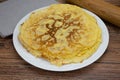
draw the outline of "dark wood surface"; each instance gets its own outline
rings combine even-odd
[[[17,53],[14,48],[12,40],[12,36],[10,36],[6,38],[2,39],[0,36],[0,80],[120,80],[120,28],[117,27],[109,23],[105,22],[109,31],[110,36],[110,40],[109,45],[106,51],[102,57],[94,63],[85,68],[69,72],[56,72],[46,71],[35,67],[29,64],[22,59]],[[118,6],[120,6],[120,0],[105,0],[107,1]]]

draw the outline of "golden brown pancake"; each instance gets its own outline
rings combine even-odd
[[[41,57],[58,66],[64,65],[65,64],[76,63],[81,62],[88,58],[96,51],[100,44],[102,39],[101,38],[101,30],[99,27],[95,18],[91,16],[82,9],[79,7],[73,5],[65,4],[54,4],[49,7],[45,9],[41,10],[38,10],[32,13],[28,19],[22,24],[20,28],[19,39],[23,46],[32,54],[37,57]]]

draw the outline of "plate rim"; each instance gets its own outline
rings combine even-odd
[[[34,64],[34,63],[29,61],[22,55],[20,50],[19,50],[17,46],[19,45],[16,45],[16,40],[19,40],[15,38],[19,35],[16,36],[16,31],[18,31],[19,34],[19,30],[16,30],[19,28],[21,23],[25,21],[27,19],[28,19],[31,13],[37,11],[37,10],[41,10],[46,8],[50,6],[46,6],[41,8],[31,11],[32,12],[30,12],[21,19],[20,19],[15,28],[13,34],[13,43],[14,47],[17,52],[18,55],[24,60],[28,63],[38,68],[45,70],[52,71],[63,72],[67,71],[71,71],[79,69],[86,67],[91,64],[95,62],[104,54],[106,49],[107,49],[109,41],[109,33],[107,28],[104,22],[94,13],[86,9],[82,8],[84,11],[91,15],[96,19],[98,24],[102,31],[102,38],[103,36],[103,30],[102,28],[104,28],[104,32],[106,32],[106,34],[105,33],[104,36],[105,34],[107,38],[107,41],[105,42],[107,42],[103,49],[101,54],[98,56],[96,57],[98,58],[96,58],[85,65],[80,67],[79,68],[79,64],[81,64],[86,61],[86,60],[81,63],[73,63],[73,66],[74,67],[67,66],[71,68],[67,69],[63,67],[59,67],[55,66],[58,68],[53,68],[49,67],[51,68],[41,67],[39,66]],[[93,55],[89,57],[93,57],[92,56],[95,55],[95,53],[98,54],[96,53],[97,51],[94,53],[93,54]],[[33,55],[28,52],[29,54],[27,55],[32,55],[34,57]],[[23,45],[19,42],[21,46]],[[66,64],[68,65],[72,65],[72,64]],[[97,50],[99,49],[100,46],[99,46]],[[89,60],[89,59],[90,58],[86,59]],[[24,46],[23,48],[25,49]],[[51,65],[53,64],[48,64]],[[65,64],[64,66],[66,66]]]

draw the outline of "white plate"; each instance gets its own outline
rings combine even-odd
[[[109,36],[108,31],[103,21],[97,16],[93,13],[89,11],[84,9],[85,11],[96,18],[98,24],[102,30],[102,42],[99,47],[97,51],[89,58],[81,63],[76,63],[64,65],[62,67],[58,67],[54,65],[50,64],[50,62],[46,61],[47,60],[41,58],[37,58],[32,55],[27,51],[26,50],[19,41],[18,38],[20,24],[22,24],[27,18],[28,20],[29,15],[33,12],[35,11],[33,11],[31,12],[21,19],[16,26],[16,27],[13,34],[13,40],[14,46],[19,55],[27,62],[31,64],[32,65],[45,70],[54,71],[60,71],[58,72],[63,71],[70,71],[78,69],[80,69],[87,66],[91,64],[101,57],[105,51],[108,45],[109,40]],[[39,8],[42,9],[47,8],[45,7],[43,8]],[[38,8],[37,10],[39,10]]]

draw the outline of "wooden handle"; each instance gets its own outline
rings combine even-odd
[[[103,19],[119,27],[120,27],[120,7],[115,6],[109,3],[102,0],[67,0],[67,2],[72,3],[87,9],[95,13]]]

